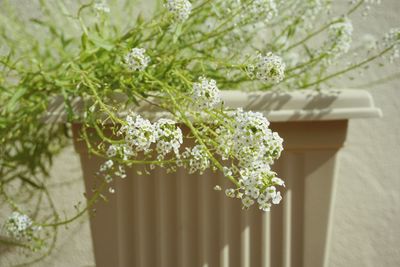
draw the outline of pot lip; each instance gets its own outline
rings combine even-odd
[[[372,96],[368,91],[357,89],[331,89],[322,91],[310,90],[297,90],[289,91],[277,90],[264,92],[262,91],[255,91],[225,90],[221,91],[221,98],[227,108],[242,108],[249,111],[259,112],[263,114],[272,122],[301,121],[347,120],[357,118],[377,118],[382,117],[382,113],[380,109],[375,106]],[[67,121],[67,117],[62,96],[57,96],[50,104],[44,118],[45,123],[63,123]],[[142,113],[146,116],[155,117],[160,117],[165,116],[165,112],[156,109],[148,104],[130,107],[137,113]],[[77,114],[82,113],[83,109],[83,100],[78,98],[72,101],[72,108]],[[117,102],[125,100],[126,96],[120,94],[116,96]],[[121,116],[125,116],[127,112],[122,112]]]
[[[255,111],[263,113],[270,121],[279,122],[287,121],[338,120],[345,120],[357,118],[377,118],[382,117],[382,110],[375,106],[372,96],[368,91],[357,89],[330,89],[318,91],[314,90],[279,91],[257,92],[229,91],[222,91],[222,99],[224,99],[226,106],[233,108],[243,107],[243,109]]]

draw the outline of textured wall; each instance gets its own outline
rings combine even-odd
[[[342,150],[335,202],[331,244],[329,262],[331,267],[361,266],[365,267],[374,266],[400,266],[400,163],[400,80],[380,85],[371,85],[367,87],[373,96],[376,105],[383,110],[383,119],[356,120],[350,121],[348,137],[346,147]],[[400,26],[400,18],[398,14],[400,10],[400,0],[386,0],[366,19],[358,19],[354,29],[380,36],[387,29]],[[369,71],[359,78],[357,84],[364,84],[389,74],[384,71],[377,71],[377,66],[374,71]],[[399,71],[399,64],[390,66],[392,73]],[[346,84],[345,80],[342,84]]]
[[[369,89],[375,99],[376,105],[382,108],[384,117],[380,119],[356,120],[350,122],[348,140],[346,146],[341,152],[339,176],[337,183],[332,232],[332,237],[329,254],[329,266],[336,267],[359,267],[378,266],[395,267],[400,266],[400,161],[400,90],[398,81],[393,81],[382,85],[371,85]],[[55,252],[50,257],[34,266],[46,266],[69,267],[94,266],[89,226],[86,220],[70,227],[68,231],[62,230],[67,234],[61,234]],[[53,171],[54,180],[60,181],[73,180],[62,188],[59,193],[59,206],[63,207],[75,202],[70,200],[80,199],[83,191],[83,182],[78,179],[82,176],[77,155],[73,152],[72,148],[68,148],[56,161]],[[381,35],[382,31],[400,24],[398,14],[400,10],[400,0],[385,0],[368,19],[359,18],[354,29]],[[360,78],[358,84],[364,84],[385,74],[384,72],[370,71]],[[0,265],[13,259],[8,254],[4,254],[0,253]],[[335,1],[335,5],[347,5],[347,0]],[[391,70],[397,71],[394,65]],[[343,86],[348,83],[343,81]]]

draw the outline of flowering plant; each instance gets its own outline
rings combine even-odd
[[[223,189],[228,197],[241,199],[244,209],[256,204],[262,211],[269,211],[273,203],[278,205],[282,198],[279,189],[285,184],[270,167],[283,151],[283,139],[269,128],[269,121],[260,113],[226,107],[221,99],[220,89],[272,90],[276,88],[287,89],[324,88],[334,78],[365,67],[377,59],[388,56],[391,61],[399,57],[400,29],[394,29],[382,37],[382,41],[370,40],[355,56],[351,46],[353,29],[350,18],[358,11],[366,12],[376,1],[352,1],[347,12],[332,17],[329,0],[284,1],[278,0],[177,0],[157,1],[149,15],[134,14],[136,1],[88,2],[82,4],[39,0],[30,15],[21,16],[11,2],[2,1],[0,36],[0,115],[0,195],[14,211],[4,223],[3,230],[10,239],[0,240],[36,250],[45,246],[49,231],[54,237],[58,227],[72,222],[87,211],[99,199],[105,198],[105,187],[113,194],[112,180],[126,177],[125,167],[144,166],[145,173],[158,166],[172,172],[181,167],[191,173],[209,170],[222,172],[231,182],[231,187]],[[68,126],[74,122],[82,123],[81,137],[91,152],[105,159],[98,172],[100,182],[92,198],[70,218],[62,219],[54,205],[47,183],[48,170],[55,154],[68,144]],[[62,96],[67,124],[45,122],[44,115],[56,96]],[[29,195],[32,202],[40,198],[50,206],[52,212],[44,214],[25,210],[20,194]],[[157,116],[147,117],[130,107],[145,105],[157,108]],[[78,113],[73,107],[73,101],[81,99],[83,110]],[[348,55],[354,55],[353,61],[342,66],[343,58]],[[115,101],[116,94],[125,96],[124,101]]]

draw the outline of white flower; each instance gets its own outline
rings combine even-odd
[[[132,149],[129,145],[125,144],[124,144],[120,146],[122,149],[123,158],[124,160],[128,160],[130,157],[135,156],[136,156],[137,153],[134,151]]]
[[[208,108],[212,108],[219,104],[221,101],[220,92],[217,86],[216,81],[212,79],[208,79],[204,77],[200,77],[198,82],[194,83],[193,86],[192,98],[194,103],[197,108],[201,109]]]
[[[102,13],[110,13],[110,9],[106,2],[102,1],[100,2],[98,2],[94,4],[94,8],[97,12]]]
[[[149,120],[145,119],[139,115],[130,114],[126,117],[127,125],[125,125],[120,129],[119,133],[124,135],[126,141],[128,145],[132,147],[137,151],[151,152],[150,147],[156,141],[157,137],[157,132],[153,124]]]
[[[353,27],[350,19],[345,18],[340,22],[336,23],[330,26],[328,31],[329,35],[329,39],[330,53],[335,57],[336,57],[343,54],[348,52],[351,47]]]
[[[104,176],[104,180],[107,182],[105,183],[111,183],[113,179],[111,175],[107,174]]]
[[[392,28],[384,37],[383,42],[384,48],[388,48],[393,46],[393,48],[389,60],[390,58],[390,62],[393,62],[395,59],[400,58],[400,28]]]
[[[267,196],[268,195],[264,192],[265,193],[260,194],[257,200],[257,202],[261,205],[265,203],[267,203],[270,198],[271,197]]]
[[[174,19],[178,22],[182,22],[188,19],[191,12],[192,6],[192,4],[187,0],[168,0],[165,4],[165,6],[169,12],[173,15]]]
[[[277,177],[275,172],[271,171],[270,165],[279,157],[283,149],[283,140],[276,132],[272,132],[269,128],[269,121],[260,113],[238,109],[229,115],[231,117],[226,119],[223,124],[216,129],[218,145],[217,152],[227,159],[230,156],[236,160],[239,169],[236,173],[240,174],[238,178],[239,185],[237,197],[243,199],[245,208],[251,203],[250,199],[253,201],[257,200],[260,209],[265,210],[269,210],[271,203],[268,201],[279,202],[281,197],[277,192],[275,186],[284,186],[283,180]],[[234,174],[230,168],[224,166],[223,171],[225,176]],[[225,194],[229,197],[235,197],[235,191],[227,190]]]
[[[132,149],[128,144],[113,144],[111,145],[110,145],[106,152],[107,156],[110,158],[115,157],[117,154],[122,156],[123,160],[128,160],[130,157],[135,156],[138,154],[134,151]]]
[[[227,176],[232,176],[233,173],[232,173],[231,169],[225,166],[223,168],[223,172],[224,176],[229,177]]]
[[[272,205],[270,203],[266,202],[263,203],[259,205],[259,209],[260,209],[266,212],[269,211],[270,211],[270,209]]]
[[[156,148],[159,155],[160,160],[164,158],[164,156],[172,151],[174,152],[176,157],[178,158],[180,157],[179,150],[180,147],[183,142],[183,137],[182,132],[180,128],[176,126],[176,122],[172,120],[168,119],[159,119],[155,124],[155,130],[157,133],[157,140],[156,138],[157,146]]]
[[[284,186],[285,188],[285,184],[283,180],[277,177],[273,177],[271,181],[275,184],[280,186]]]
[[[277,193],[276,192],[276,187],[274,186],[271,186],[267,187],[265,191],[266,195],[267,198],[270,199],[274,198],[275,197]]]
[[[275,83],[281,82],[284,78],[285,70],[286,66],[283,61],[281,57],[275,55],[270,52],[265,56],[259,54],[256,59],[254,65],[252,64],[248,65],[248,72],[250,76],[254,76],[258,79],[264,81]]]
[[[259,195],[260,190],[256,187],[255,186],[251,186],[246,189],[245,194],[251,197],[252,198],[257,199]]]
[[[233,21],[236,22],[244,21],[248,23],[249,21],[254,22],[260,22],[262,21],[267,22],[276,16],[278,12],[277,7],[275,0],[228,0],[219,0],[220,9],[217,13],[219,17],[221,13],[224,14],[231,15],[239,10],[241,11],[240,17]]]
[[[210,161],[204,147],[201,145],[197,145],[192,148],[193,149],[187,148],[186,147],[186,151],[182,154],[184,158],[189,159],[189,173],[194,173],[198,170],[201,174],[202,173],[210,166]]]
[[[242,203],[244,207],[244,208],[248,208],[254,204],[254,200],[249,197],[245,196],[247,197],[242,198]]]
[[[124,58],[125,63],[130,70],[133,71],[143,71],[148,65],[150,61],[150,58],[145,54],[146,50],[143,48],[133,48]]]
[[[225,192],[226,196],[232,198],[236,197],[235,196],[235,190],[231,188],[230,189],[226,189]]]
[[[241,109],[239,109],[234,112],[232,116],[234,120],[232,124],[234,131],[232,134],[233,145],[232,143],[232,151],[236,158],[240,160],[240,165],[247,165],[258,166],[266,169],[265,163],[272,164],[274,159],[278,158],[283,149],[282,144],[283,141],[277,133],[272,132],[269,128],[269,121],[260,113],[250,111],[246,112]]]
[[[114,145],[110,145],[106,153],[109,158],[116,156],[118,148],[116,148],[118,147]]]
[[[123,179],[127,177],[126,172],[124,166],[120,165],[119,164],[118,169],[115,173],[115,175]]]
[[[260,210],[269,210],[271,203],[278,203],[281,199],[281,195],[277,193],[275,186],[285,186],[283,180],[277,177],[275,172],[271,171],[270,165],[279,157],[283,149],[283,140],[276,132],[272,132],[269,128],[269,121],[260,113],[238,109],[230,114],[230,117],[226,118],[223,124],[218,126],[215,132],[217,135],[216,141],[218,141],[217,149],[217,153],[226,158],[234,158],[237,162],[238,170],[233,173],[232,169],[227,167],[222,168],[225,176],[231,176],[235,174],[240,174],[237,178],[239,184],[237,196],[244,202],[244,206],[248,205],[252,205],[250,200],[258,202]],[[225,192],[228,197],[234,197],[236,192],[230,189]]]
[[[233,139],[233,134],[231,130],[227,127],[226,126],[231,122],[227,121],[226,122],[215,130],[215,132],[217,135],[215,141],[216,141],[218,145],[216,149],[217,149],[217,153],[221,156],[223,160],[225,160],[229,159],[234,142]],[[228,172],[227,173],[224,169],[224,175],[227,176]]]
[[[109,160],[108,160],[100,166],[100,171],[103,172],[108,170],[112,168],[114,164],[114,163],[111,159]]]
[[[257,16],[264,17],[266,21],[270,21],[273,17],[277,15],[277,8],[276,4],[274,0],[252,0],[250,6],[248,7],[250,16]]]
[[[214,185],[214,190],[217,191],[221,191],[222,190],[221,186],[217,185],[215,187]]]
[[[282,199],[281,193],[279,192],[277,192],[272,199],[272,203],[275,204],[279,204]]]
[[[20,213],[16,211],[14,211],[9,217],[6,221],[3,227],[8,235],[13,238],[18,240],[22,239],[29,238],[31,234],[29,231],[33,230],[32,227],[33,223],[29,216]]]

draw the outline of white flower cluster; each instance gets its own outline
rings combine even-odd
[[[239,177],[238,181],[241,186],[237,189],[228,189],[226,192],[227,196],[241,198],[244,207],[248,208],[257,201],[261,210],[269,210],[272,204],[278,204],[281,199],[281,194],[277,191],[275,186],[283,186],[284,184],[282,180],[276,177],[276,174],[270,170],[270,166],[280,155],[283,149],[283,140],[276,132],[272,132],[269,128],[269,122],[261,113],[249,111],[248,112],[238,109],[232,115],[232,121],[228,120],[215,131],[218,133],[218,142],[222,142],[218,150],[224,159],[230,155],[237,160],[239,169],[236,173]],[[223,171],[226,177],[234,174],[230,168]],[[224,142],[224,140],[231,140],[231,142]]]
[[[183,135],[181,129],[176,126],[176,122],[172,120],[162,118],[153,123],[139,115],[131,114],[126,117],[127,124],[123,126],[119,129],[118,134],[123,136],[126,143],[120,144],[111,144],[106,151],[108,158],[119,157],[126,161],[138,155],[139,152],[144,152],[146,155],[154,150],[150,147],[155,144],[158,155],[157,160],[163,160],[167,154],[174,152],[176,158],[180,159],[179,149],[183,141]],[[122,178],[126,178],[126,173],[125,168],[121,165],[115,165],[113,160],[109,159],[101,165],[99,170],[107,183],[111,183],[113,179],[112,175]]]
[[[110,9],[108,5],[107,6],[106,2],[102,1],[100,2],[98,2],[94,4],[94,9],[99,13],[110,13]]]
[[[225,13],[231,15],[240,12],[240,15],[237,20],[234,20],[235,23],[240,23],[240,21],[247,23],[250,21],[257,22],[267,22],[276,16],[278,12],[277,6],[275,0],[233,0],[229,1],[223,0],[217,0],[216,7],[218,6],[221,8],[216,13],[220,16]]]
[[[30,239],[31,239],[32,235],[32,231],[36,229],[33,228],[33,223],[30,217],[24,214],[22,214],[16,211],[14,211],[7,220],[3,226],[8,236],[17,240]]]
[[[393,28],[384,36],[383,43],[383,44],[385,48],[393,47],[390,57],[390,62],[392,62],[397,59],[400,58],[400,28]]]
[[[186,148],[186,151],[182,153],[183,158],[188,159],[189,159],[189,173],[194,173],[198,171],[201,174],[208,168],[210,167],[210,161],[205,149],[202,145],[197,145],[192,148]]]
[[[125,63],[130,70],[133,71],[143,71],[148,65],[150,61],[150,57],[149,57],[145,54],[146,50],[143,48],[133,48],[124,58]]]
[[[322,1],[327,1],[325,0],[308,0],[304,1],[304,15],[301,16],[303,23],[298,26],[301,28],[303,27],[305,30],[311,29],[315,26],[314,23],[315,20],[321,12],[329,10],[329,7],[327,3],[322,3]]]
[[[127,124],[121,127],[120,132],[124,134],[125,140],[129,146],[134,147],[137,152],[144,151],[149,151],[151,144],[155,143],[157,137],[154,125],[148,120],[144,118],[139,115],[134,116],[128,115],[126,119]]]
[[[272,204],[279,204],[282,199],[281,193],[277,191],[276,186],[285,186],[283,180],[277,177],[275,177],[275,173],[267,169],[264,170],[260,169],[252,170],[246,169],[242,169],[240,173],[241,178],[240,182],[242,186],[241,193],[238,194],[242,200],[242,203],[245,208],[248,208],[256,202],[258,203],[260,209],[264,211],[269,211]],[[228,191],[226,195],[230,196]]]
[[[181,129],[178,127],[176,127],[176,122],[169,119],[159,119],[155,124],[155,128],[157,132],[157,142],[156,149],[158,154],[157,158],[160,160],[164,159],[165,155],[173,151],[175,155],[178,159],[180,158],[179,149],[183,141],[183,137]]]
[[[198,82],[194,83],[193,86],[192,98],[196,107],[200,109],[211,108],[215,107],[217,105],[221,102],[220,92],[217,86],[216,81],[212,79],[208,79],[204,77],[200,77]]]
[[[265,56],[259,54],[256,59],[254,64],[249,64],[247,67],[248,74],[253,77],[254,75],[258,79],[264,81],[275,83],[281,82],[284,78],[285,70],[286,66],[281,57],[275,55],[270,52]]]
[[[111,183],[113,179],[114,178],[110,175],[112,174],[123,179],[127,177],[125,169],[125,167],[121,165],[115,166],[113,160],[109,159],[100,166],[100,171],[104,176],[104,178],[107,183]],[[108,152],[110,150],[109,148]]]
[[[274,160],[279,157],[283,149],[282,145],[283,141],[276,132],[272,132],[269,128],[269,122],[261,113],[249,111],[246,112],[241,109],[239,109],[233,114],[234,120],[233,126],[235,130],[233,134],[233,145],[232,149],[235,156],[239,160],[241,165],[246,167],[251,166],[255,166],[255,164],[272,164]]]
[[[329,49],[332,56],[336,57],[343,54],[347,53],[350,50],[352,41],[353,26],[351,21],[346,18],[342,21],[334,24],[329,27],[329,32],[328,30],[329,38]]]
[[[249,14],[252,16],[258,16],[258,17],[262,16],[267,21],[268,21],[275,17],[278,13],[276,4],[274,0],[252,0],[250,3],[248,10],[249,10]]]
[[[135,156],[138,154],[134,151],[132,149],[128,144],[113,144],[111,145],[110,145],[107,151],[107,156],[110,158],[117,156],[115,155],[120,155],[124,160],[128,160],[130,157]]]
[[[231,130],[228,125],[230,125],[230,121],[226,120],[224,124],[226,124],[219,127],[215,130],[216,136],[216,143],[218,144],[216,152],[220,155],[223,160],[227,160],[230,157],[233,145],[234,145],[233,134]]]
[[[151,146],[152,144],[156,144],[156,149],[159,154],[159,159],[164,158],[164,156],[173,151],[178,158],[179,156],[179,149],[183,141],[182,132],[180,128],[176,126],[176,122],[168,119],[160,119],[154,123],[138,115],[131,114],[126,117],[127,124],[120,128],[119,133],[125,137],[126,145],[121,146],[121,148],[112,148],[110,155],[114,154],[114,151],[120,151],[123,156],[126,156],[126,152],[130,155],[137,155],[137,152],[142,152],[148,153],[152,151]]]
[[[168,0],[165,4],[165,6],[169,12],[173,15],[174,19],[178,22],[182,22],[188,19],[192,9],[192,4],[187,0]]]

